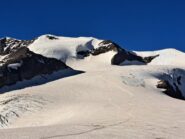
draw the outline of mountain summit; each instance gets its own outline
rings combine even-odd
[[[175,138],[183,138],[185,134],[184,116],[185,114],[184,108],[185,92],[185,64],[183,60],[185,57],[184,53],[174,49],[167,49],[155,51],[144,51],[146,52],[131,51],[110,40],[103,40],[91,37],[65,37],[46,34],[32,40],[20,40],[8,37],[0,39],[0,117],[0,127],[7,130],[1,131],[0,138],[9,138],[15,134],[17,138],[23,138],[22,134],[30,138],[61,138],[65,137],[74,138],[160,138],[166,137]]]

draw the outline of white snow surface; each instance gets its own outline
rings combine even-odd
[[[15,138],[22,139],[28,138],[31,139],[57,139],[61,138],[68,139],[95,139],[134,139],[138,138],[155,139],[159,138],[164,139],[181,139],[185,138],[185,101],[172,98],[162,93],[162,90],[156,88],[157,83],[164,74],[168,74],[176,68],[182,69],[181,73],[184,82],[184,72],[185,66],[183,60],[185,57],[185,53],[172,49],[168,49],[150,52],[135,52],[139,55],[146,56],[158,54],[161,55],[148,65],[113,66],[109,63],[115,52],[110,52],[96,56],[91,56],[81,60],[76,59],[76,51],[80,49],[92,49],[89,47],[98,47],[98,43],[102,40],[82,37],[77,38],[57,37],[59,40],[49,40],[44,36],[40,36],[29,48],[33,51],[42,55],[59,59],[65,61],[68,65],[74,69],[84,71],[84,73],[73,75],[63,78],[58,78],[55,80],[47,82],[43,84],[35,85],[7,92],[0,95],[0,118],[7,114],[7,118],[9,122],[4,123],[0,132],[0,138],[7,139]],[[46,76],[42,80],[46,80],[50,77]]]
[[[65,37],[53,36],[57,38],[58,39],[51,40],[46,36],[52,36],[50,35],[42,35],[44,36],[40,36],[34,43],[29,46],[29,49],[34,52],[42,55],[47,57],[54,58],[61,60],[64,62],[65,62],[69,59],[78,57],[77,56],[77,52],[84,50],[84,51],[89,50],[93,50],[91,49],[100,47],[98,45],[102,40],[97,39],[92,37],[79,37],[75,38],[71,37]]]
[[[183,65],[184,67],[185,63],[183,59],[184,59],[184,57],[185,54],[184,53],[175,49],[169,48],[170,49],[166,49],[155,51],[149,51],[141,52],[135,51],[137,55],[143,56],[143,57],[147,56],[158,55],[159,53],[159,57],[155,58],[151,63],[148,64],[151,65],[172,65],[181,66]]]

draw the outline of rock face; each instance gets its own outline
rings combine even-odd
[[[55,36],[51,35],[47,35],[46,37],[51,40],[57,40],[59,39]]]
[[[84,57],[88,57],[86,56],[92,55],[94,56],[102,54],[107,52],[112,51],[116,52],[116,53],[113,57],[111,61],[111,64],[114,65],[119,65],[125,61],[131,61],[129,62],[135,61],[139,62],[143,64],[145,64],[149,63],[155,58],[159,56],[160,55],[151,56],[147,57],[143,57],[139,56],[133,52],[128,51],[124,49],[117,44],[109,40],[105,40],[98,44],[99,46],[98,48],[90,50],[91,51],[81,51],[76,54],[81,55]]]
[[[164,74],[162,78],[164,78],[158,82],[157,87],[158,88],[166,89],[163,92],[168,95],[174,98],[185,100],[185,88],[184,84],[185,78],[185,71],[181,69],[174,69],[168,74]]]
[[[136,61],[140,62],[144,64],[150,63],[152,60],[158,56],[160,55],[145,57],[144,58],[142,57],[137,55],[133,52],[128,51],[124,49],[117,44],[109,40],[105,40],[107,41],[103,41],[98,45],[101,46],[97,49],[93,50],[92,55],[96,55],[110,51],[116,51],[117,53],[112,59],[111,63],[113,64],[111,65],[119,65],[125,61],[127,60],[128,61]]]
[[[26,47],[20,47],[16,49],[3,57],[1,57],[0,64],[0,87],[2,87],[6,85],[10,85],[14,84],[18,81],[27,80],[32,78],[38,75],[49,74],[50,74],[55,71],[68,68],[64,63],[58,60],[51,58],[47,58],[40,55],[32,52]]]
[[[100,46],[96,49],[93,49],[91,53],[91,54],[95,56],[96,55],[97,55],[108,52],[109,51],[116,51],[117,52],[119,48],[119,46],[113,42],[109,40],[105,40],[107,41],[103,41],[97,45],[99,45]]]
[[[162,92],[169,96],[173,97],[174,98],[185,100],[185,99],[182,94],[182,93],[176,85],[176,89],[174,89],[168,81],[162,80],[158,82],[157,87],[157,88],[166,89]]]
[[[154,56],[144,57],[139,56],[133,52],[128,51],[124,49],[117,44],[108,40],[109,41],[104,41],[99,44],[100,45],[100,49],[96,50],[98,51],[102,51],[103,49],[103,53],[104,52],[112,50],[117,52],[117,54],[113,57],[111,62],[113,66],[114,65],[119,65],[125,61],[131,61],[129,62],[136,61],[140,62],[144,64],[150,63],[154,58],[155,58],[159,56],[159,55]]]
[[[0,55],[2,55],[0,56],[9,54],[14,51],[18,48],[22,47],[26,47],[35,41],[33,40],[19,40],[11,38],[5,37],[7,38],[4,38],[0,39]]]

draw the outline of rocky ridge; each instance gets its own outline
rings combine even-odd
[[[36,76],[41,75],[50,74],[56,71],[66,69],[72,69],[63,62],[54,58],[49,58],[31,51],[30,51],[28,46],[32,44],[37,39],[29,40],[19,40],[7,37],[0,39],[0,87],[17,83],[19,81],[28,80]],[[158,54],[154,55],[145,57],[140,56],[133,52],[127,50],[115,43],[109,40],[104,40],[100,42],[96,48],[92,47],[84,50],[76,51],[77,57],[78,58],[82,59],[91,55],[93,56],[97,56],[111,51],[115,52],[111,60],[111,65],[127,65],[128,61],[132,64],[132,62],[138,62],[142,65],[146,65],[154,59],[160,55]],[[182,81],[181,83],[182,76],[171,78],[170,79],[171,75],[166,75],[167,78],[162,79],[156,87],[165,89],[164,93],[172,97],[181,99],[185,99],[184,91],[181,87]],[[60,39],[57,36],[49,35],[44,36],[49,40],[56,41]],[[175,72],[175,75],[179,73],[180,72]]]

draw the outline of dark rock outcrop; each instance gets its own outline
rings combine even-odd
[[[118,51],[119,47],[118,45],[113,42],[112,42],[109,40],[105,41],[101,41],[103,42],[99,43],[99,47],[95,49],[94,48],[91,52],[91,54],[95,56],[96,55],[97,55],[108,52],[109,51]]]
[[[153,56],[144,57],[143,60],[145,63],[149,63],[154,59],[160,55],[158,54]]]
[[[91,52],[87,50],[88,51],[81,51],[77,52],[77,54],[78,58],[82,58],[85,57],[90,56]]]
[[[182,94],[182,93],[176,85],[176,89],[174,89],[168,81],[162,80],[158,82],[157,87],[157,88],[164,89],[166,89],[162,92],[169,96],[173,97],[174,98],[185,100],[185,99]]]
[[[52,35],[47,35],[46,37],[51,40],[58,40],[58,38]]]
[[[0,87],[2,87],[6,85],[10,85],[14,84],[19,81],[26,80],[30,79],[38,75],[50,74],[55,71],[57,71],[63,69],[70,68],[67,66],[62,62],[56,59],[52,58],[47,58],[43,56],[32,52],[26,47],[20,47],[3,57],[0,61]]]
[[[122,47],[115,43],[109,40],[106,40],[99,43],[99,47],[98,48],[87,51],[83,51],[77,52],[77,55],[79,55],[83,57],[88,57],[86,56],[92,55],[94,56],[102,54],[107,52],[112,51],[116,52],[116,53],[113,57],[111,61],[111,64],[114,65],[119,65],[125,61],[131,61],[129,62],[135,61],[139,62],[143,64],[147,64],[151,62],[154,58],[158,57],[160,55],[151,56],[147,57],[143,57],[139,56],[135,53],[130,51],[128,51],[122,48]]]
[[[162,75],[162,79],[158,82],[157,87],[158,88],[164,89],[163,93],[167,94],[167,95],[172,97],[175,98],[185,100],[185,98],[183,94],[185,94],[185,89],[184,91],[185,87],[184,88],[183,84],[185,80],[185,71],[181,69],[174,69],[168,74],[166,74]]]
[[[125,61],[126,61],[126,60],[131,62],[134,61],[140,62],[144,64],[148,64],[149,63],[155,58],[159,56],[160,55],[151,56],[147,57],[143,57],[139,56],[135,53],[130,51],[128,51],[122,48],[122,47],[115,43],[110,41],[104,41],[100,43],[100,45],[106,47],[108,51],[112,50],[117,52],[112,59],[111,63],[113,64],[111,65],[119,65]]]

